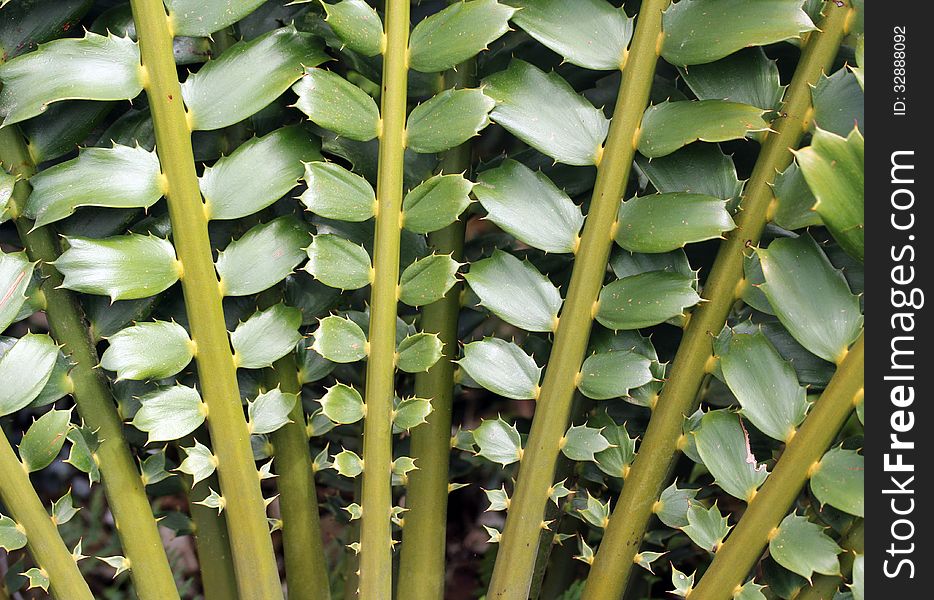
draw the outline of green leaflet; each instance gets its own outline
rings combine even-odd
[[[35,263],[30,262],[24,252],[12,253],[0,252],[0,332],[4,331],[11,323],[15,321],[27,299],[26,293],[32,279]]]
[[[785,88],[781,85],[777,63],[769,59],[761,48],[748,48],[740,51],[715,62],[703,65],[696,65],[679,70],[686,83],[700,100],[726,100],[757,107],[764,110],[773,110],[779,107]]]
[[[497,338],[488,338],[483,340],[466,344],[463,349],[464,356],[457,362],[475,382],[492,392],[504,397],[519,400],[532,399],[537,397],[542,369],[537,365],[532,357],[527,354],[517,345]]]
[[[245,17],[262,4],[264,0],[164,0],[169,16],[170,28],[174,36],[207,36],[237,22]]]
[[[791,231],[802,228],[822,224],[820,217],[813,207],[817,202],[803,175],[797,163],[792,163],[786,170],[777,176],[773,188],[773,194],[777,202],[774,212],[771,216],[772,220],[781,227]]]
[[[506,466],[519,460],[522,452],[520,435],[514,426],[505,422],[500,417],[495,420],[485,420],[472,432],[474,440],[479,449],[477,455],[496,463]]]
[[[686,514],[687,524],[681,528],[695,544],[709,552],[715,552],[719,547],[729,531],[728,519],[722,515],[716,503],[708,509],[697,503],[690,503]]]
[[[347,424],[354,423],[363,418],[365,410],[362,396],[353,387],[338,383],[326,391],[325,395],[319,400],[325,415],[336,424]]]
[[[509,2],[519,8],[512,20],[534,38],[563,57],[566,61],[587,69],[600,70],[617,70],[622,68],[628,47],[633,34],[633,19],[628,17],[622,8],[616,8],[604,0],[578,0],[574,2],[563,0],[513,0]]]
[[[500,167],[482,172],[473,191],[478,200],[487,212],[487,219],[525,243],[546,252],[573,253],[576,249],[584,219],[579,207],[543,173],[533,171],[521,163],[507,159]]]
[[[677,273],[658,271],[651,271],[617,280],[605,286],[599,295],[599,307],[596,318],[599,323],[613,330],[630,330],[653,326],[684,313],[685,309],[696,304],[700,299],[693,286],[694,279]]]
[[[687,192],[707,195],[729,201],[739,199],[743,188],[743,182],[739,181],[734,163],[731,157],[725,155],[716,144],[694,143],[666,156],[649,160],[638,154],[636,158],[636,165],[646,176],[659,193]]]
[[[73,427],[71,421],[72,409],[66,410],[57,410],[53,409],[45,413],[33,422],[23,436],[19,446],[20,458],[24,468],[29,473],[43,469],[52,463],[64,445],[68,433]]]
[[[460,265],[449,255],[440,255],[434,254],[417,260],[404,269],[400,277],[399,286],[399,300],[410,306],[416,307],[430,304],[439,300],[456,284],[456,274]]]
[[[854,600],[865,600],[864,579],[865,579],[864,554],[857,554],[853,562],[852,575],[853,581],[850,587],[853,595]]]
[[[94,458],[94,454],[99,446],[99,442],[95,434],[86,427],[73,427],[68,433],[66,437],[71,444],[68,458],[63,461],[88,475],[90,484],[100,481],[100,469]]]
[[[53,264],[64,277],[63,287],[83,293],[108,296],[113,300],[139,299],[155,295],[167,289],[177,281],[183,268],[176,259],[174,247],[166,240],[150,235],[128,234],[99,240],[75,237],[66,237],[69,247]]]
[[[23,548],[27,542],[27,536],[17,527],[17,523],[7,516],[0,514],[0,549],[10,552]]]
[[[727,56],[747,46],[762,46],[797,37],[802,33],[816,29],[814,25],[802,8],[800,0],[759,0],[752,2],[745,0],[682,0],[670,6],[665,13],[663,23],[664,39],[661,55],[669,63],[679,66],[708,63]]]
[[[794,153],[802,173],[817,201],[813,208],[844,250],[859,261],[864,259],[864,216],[863,212],[864,176],[863,164],[864,158],[864,139],[859,130],[854,127],[845,138],[818,128],[812,139],[812,145]]]
[[[577,387],[586,397],[597,400],[605,400],[627,396],[631,389],[647,384],[654,379],[650,367],[652,361],[644,356],[630,351],[612,351],[608,352],[592,354],[583,362]]]
[[[217,460],[209,448],[195,439],[195,446],[181,449],[186,453],[186,457],[179,466],[178,470],[192,476],[192,488],[198,483],[213,474],[216,469],[217,464]]]
[[[399,402],[395,407],[393,413],[393,433],[399,433],[409,430],[425,422],[432,409],[430,400],[415,398],[408,398]]]
[[[703,463],[714,477],[717,484],[727,493],[739,499],[748,501],[769,475],[765,466],[758,463],[749,446],[748,435],[743,427],[739,416],[726,410],[716,410],[707,413],[701,419],[699,428],[693,432],[697,451]]]
[[[299,32],[292,25],[271,31],[249,42],[238,42],[225,51],[219,58],[209,61],[182,84],[182,93],[188,112],[189,124],[192,130],[210,130],[222,128],[239,122],[258,112],[277,98],[302,76],[303,68],[319,64],[329,58],[310,34]]]
[[[510,7],[499,3],[495,0],[474,0],[467,2],[457,2],[419,22],[411,32],[409,43],[409,65],[414,70],[427,73],[441,72],[452,68],[482,51],[491,43],[509,30],[508,21],[516,11]]]
[[[602,154],[603,143],[608,133],[609,123],[601,111],[580,95],[562,78],[554,73],[547,74],[527,62],[515,59],[507,69],[484,79],[484,92],[497,102],[490,116],[497,123],[534,148],[562,163],[583,166],[596,164]]]
[[[425,372],[435,364],[441,357],[443,344],[437,334],[431,333],[418,333],[406,337],[398,346],[396,350],[396,360],[397,368],[405,372],[412,373]]]
[[[310,237],[306,225],[297,218],[290,216],[283,216],[266,223],[255,226],[240,238],[231,242],[223,251],[219,252],[216,265],[223,291],[225,296],[244,296],[258,293],[267,289],[286,278],[305,257],[304,248]]]
[[[125,100],[135,98],[142,90],[139,48],[129,37],[103,36],[88,31],[83,39],[76,38],[56,40],[43,45],[37,50],[18,57],[0,66],[0,81],[3,85],[0,95],[0,112],[4,126],[26,120],[43,112],[50,103],[70,99],[105,100]]]
[[[77,158],[41,171],[30,179],[33,189],[24,208],[24,215],[36,221],[35,227],[40,227],[70,216],[79,206],[98,206],[112,208],[148,208],[161,198],[163,193],[159,160],[154,152],[150,152],[139,146],[135,147],[115,145],[111,148],[90,147],[81,150]]]
[[[831,75],[821,77],[816,86],[812,90],[812,100],[814,113],[813,121],[819,129],[842,136],[847,136],[855,127],[862,128],[864,120],[864,95],[863,90],[856,76],[845,69],[841,69]]]
[[[34,164],[38,164],[59,158],[73,151],[91,135],[114,109],[114,102],[102,102],[78,100],[70,100],[51,104],[42,114],[21,123],[20,128],[27,141],[27,148]]]
[[[141,405],[131,423],[138,429],[149,434],[147,443],[174,440],[184,437],[199,427],[204,421],[207,409],[196,389],[181,385],[177,385],[147,394],[139,398]]]
[[[358,324],[349,319],[332,315],[320,320],[319,326],[313,335],[313,343],[310,348],[324,358],[335,363],[352,363],[366,358],[368,351],[368,345],[365,332]]]
[[[808,234],[797,238],[786,238],[773,241],[768,248],[756,250],[766,281],[761,287],[780,321],[798,342],[815,355],[832,362],[839,361],[861,330],[863,322],[858,297],[852,294],[842,274],[834,268],[816,242]],[[814,298],[820,298],[821,302],[814,302]]]
[[[7,172],[5,169],[0,169],[0,224],[11,218],[11,207],[10,202],[16,181],[16,177]]]
[[[799,384],[794,368],[784,360],[762,332],[752,334],[734,334],[729,343],[729,350],[720,357],[720,365],[725,381],[743,408],[741,413],[761,431],[772,438],[783,442],[788,441],[805,417],[808,408],[807,390]]]
[[[258,435],[271,433],[292,422],[289,418],[289,414],[297,402],[297,395],[290,393],[284,393],[277,388],[264,393],[248,403],[248,424],[251,434]]]
[[[376,56],[382,52],[383,40],[383,26],[378,13],[363,0],[343,0],[335,4],[322,3],[327,15],[325,20],[334,32],[344,43],[346,47],[367,57]]]
[[[811,522],[805,517],[792,513],[784,518],[778,528],[778,533],[769,539],[769,552],[773,559],[783,567],[810,580],[813,573],[829,575],[840,575],[838,554],[842,551],[833,540],[824,533],[819,525]]]
[[[755,583],[753,580],[748,580],[734,595],[732,600],[768,600],[761,590],[766,587]]]
[[[406,124],[406,146],[416,152],[426,154],[442,152],[459,145],[476,135],[490,123],[488,113],[495,107],[496,102],[478,89],[448,89],[436,95],[427,101],[415,107],[409,115]],[[452,6],[466,5],[464,2]]]
[[[65,356],[65,354],[59,350],[56,357],[55,363],[48,381],[39,394],[29,405],[32,409],[49,405],[70,394],[74,391],[74,383],[69,375],[73,365],[70,358]]]
[[[610,513],[609,506],[609,501],[604,502],[599,499],[592,496],[588,490],[586,494],[586,498],[578,498],[576,510],[582,519],[594,527],[602,529],[607,527]]]
[[[132,9],[129,3],[115,5],[101,13],[91,24],[91,31],[102,34],[110,33],[138,40],[136,24],[133,18]],[[176,35],[173,40],[173,52],[176,65],[200,64],[205,62],[212,57],[215,53],[211,45],[211,40],[206,37],[189,37],[182,35]]]
[[[307,341],[303,340],[298,343],[296,350],[299,358],[299,367],[298,371],[299,379],[303,384],[312,383],[319,381],[331,373],[337,364],[324,358],[317,352],[309,347],[308,348]]]
[[[57,37],[78,23],[91,7],[92,0],[21,0],[7,6],[10,0],[2,0],[0,4],[4,9],[0,26],[0,55],[6,60],[10,60],[21,54],[34,50],[36,45]]]
[[[327,286],[343,290],[359,289],[371,283],[372,264],[366,250],[361,246],[336,234],[315,235],[307,249],[308,263],[302,268]]]
[[[294,106],[308,116],[311,121],[343,137],[362,142],[371,140],[378,136],[381,128],[379,109],[375,101],[361,89],[337,74],[323,68],[306,68],[304,74],[292,88],[299,98]]]
[[[376,196],[373,188],[366,179],[334,163],[317,161],[305,164],[304,178],[308,186],[307,190],[299,198],[311,212],[326,218],[352,222],[362,222],[374,217],[376,208]]]
[[[508,323],[529,331],[549,332],[554,330],[563,300],[557,288],[529,262],[523,261],[510,254],[496,249],[491,257],[472,264],[470,270],[465,277],[471,288],[479,297],[483,306]]]
[[[116,333],[108,338],[109,346],[101,358],[101,366],[105,369],[116,372],[118,381],[125,379],[138,380],[161,379],[174,376],[187,366],[194,355],[194,345],[184,327],[174,322],[156,321],[139,323]]]
[[[363,461],[358,455],[351,451],[344,450],[333,457],[333,466],[339,475],[346,477],[353,478],[359,475],[363,472]]]
[[[649,158],[655,158],[667,155],[695,141],[718,142],[744,138],[750,133],[768,130],[768,123],[762,118],[766,111],[749,105],[719,100],[665,102],[648,108],[643,117],[638,149],[640,153]]]
[[[734,229],[735,225],[725,206],[725,201],[715,197],[688,193],[668,193],[633,198],[621,204],[618,214],[618,227],[614,238],[620,246],[632,252],[643,253],[663,253],[680,248],[690,243],[721,237],[722,233]]]
[[[855,57],[857,65],[856,67],[850,66],[850,68],[854,75],[856,77],[861,89],[864,89],[864,35],[859,35],[857,40],[856,53]]]
[[[321,159],[320,142],[305,129],[296,125],[279,129],[262,137],[250,139],[237,148],[233,153],[218,160],[210,167],[206,167],[199,183],[209,219],[237,219],[253,214],[270,205],[293,189],[304,172],[302,163]]]
[[[603,412],[590,420],[588,424],[600,427],[602,436],[610,443],[609,447],[595,454],[595,461],[600,470],[613,477],[621,478],[626,475],[635,456],[635,440],[630,437],[624,425],[617,425],[607,413]]]
[[[407,230],[417,233],[428,233],[442,229],[457,220],[471,202],[469,195],[475,185],[461,175],[456,174],[442,175],[433,176],[420,184],[405,195],[402,206],[403,212],[403,225]],[[375,204],[375,195],[372,200]]]
[[[652,510],[666,526],[673,528],[681,528],[688,525],[687,512],[694,500],[699,490],[695,489],[679,489],[676,483],[673,483],[661,493],[658,503]]]
[[[839,447],[829,450],[821,459],[817,469],[810,478],[810,487],[815,496],[822,505],[828,504],[847,513],[860,517],[864,517],[864,488],[865,458],[857,452]]]
[[[254,369],[269,367],[276,361],[292,351],[302,336],[298,330],[301,326],[302,318],[299,310],[281,303],[256,313],[244,322],[240,323],[230,335],[231,344],[234,351],[234,360],[239,368]]]
[[[172,474],[166,471],[166,457],[164,449],[149,455],[140,463],[142,480],[145,485],[151,485],[172,477]]]
[[[28,405],[36,399],[46,386],[53,372],[59,353],[58,347],[48,335],[27,333],[0,357],[0,387],[3,391],[0,401],[0,417],[13,413]]]
[[[585,426],[571,426],[563,436],[561,450],[566,457],[576,462],[592,462],[596,461],[595,454],[610,449],[610,442],[601,434],[601,430]]]

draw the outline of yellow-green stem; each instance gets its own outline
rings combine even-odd
[[[738,586],[742,585],[747,574],[757,562],[772,533],[784,518],[808,479],[811,467],[817,463],[832,443],[863,394],[864,341],[862,333],[839,367],[822,395],[796,434],[786,445],[783,453],[765,482],[748,505],[739,522],[716,553],[713,561],[690,596],[691,600],[729,600]]]
[[[406,511],[401,552],[397,597],[415,600],[439,600],[444,597],[446,540],[446,525],[454,379],[454,361],[457,351],[457,328],[461,305],[460,301],[461,285],[457,283],[441,300],[422,308],[421,326],[423,331],[437,334],[443,345],[442,358],[425,373],[416,374],[415,396],[431,399],[432,410],[425,423],[412,430],[410,448],[419,468],[409,474],[406,495]],[[454,260],[462,261],[466,221],[460,220],[445,228],[428,235],[428,243],[438,254],[451,254]],[[442,160],[441,173],[462,173],[470,169],[472,145],[468,142],[446,152]],[[444,88],[468,88],[475,79],[475,61],[469,61],[444,75]]]
[[[276,362],[271,373],[271,378],[283,392],[297,395],[296,405],[289,414],[290,422],[271,434],[271,441],[274,449],[276,478],[282,522],[282,534],[288,595],[289,600],[326,600],[330,598],[329,581],[319,519],[318,504],[301,395],[301,389],[295,357],[290,353]]]
[[[65,545],[56,527],[35,491],[24,467],[17,457],[5,435],[0,431],[0,499],[10,512],[10,516],[18,525],[27,538],[28,549],[37,565],[49,578],[51,595],[60,600],[94,600],[89,588],[83,578],[71,553]]]
[[[858,519],[846,533],[839,543],[844,552],[840,557],[840,575],[825,575],[819,574],[814,576],[812,585],[804,587],[794,596],[792,600],[833,600],[842,585],[851,577],[855,556],[864,553],[864,523],[862,519]]]
[[[403,195],[403,181],[407,95],[409,16],[410,0],[386,0],[385,42],[381,102],[381,130],[379,148],[377,185],[377,207],[369,332],[369,357],[367,362],[363,454],[364,472],[362,481],[359,596],[365,600],[390,600],[392,586],[392,536],[390,519],[392,507],[391,473],[392,455],[392,418],[395,372],[395,342],[398,296],[401,206]]]
[[[670,0],[645,0],[640,11],[630,53],[624,70],[613,120],[598,174],[566,298],[560,319],[527,444],[522,457],[518,482],[509,510],[492,578],[488,598],[527,600],[536,558],[545,505],[548,500],[561,440],[566,429],[577,377],[587,346],[593,318],[593,309],[604,279],[620,202],[628,181],[635,150],[636,136],[648,98],[658,57],[657,50],[663,12]]]
[[[248,599],[273,600],[283,595],[265,512],[265,506],[250,443],[250,436],[240,399],[235,366],[224,321],[221,286],[214,267],[206,217],[197,179],[189,129],[172,51],[172,37],[162,0],[132,0],[131,5],[138,32],[146,91],[149,98],[157,146],[166,186],[166,195],[176,251],[183,270],[181,279],[192,337],[198,349],[196,358],[202,395],[208,409],[207,419],[213,451],[218,460],[217,470],[225,506],[236,573],[241,596]]]
[[[44,279],[42,288],[47,304],[46,313],[52,335],[74,366],[69,374],[74,386],[72,394],[81,417],[101,440],[96,456],[109,506],[121,541],[123,553],[131,562],[130,574],[137,594],[142,600],[169,600],[178,597],[173,576],[141,477],[123,433],[122,424],[103,371],[98,368],[99,359],[82,307],[73,293],[61,287],[64,278],[50,264],[58,258],[60,251],[55,234],[47,227],[33,229],[33,223],[23,217],[16,217],[15,224],[30,260],[38,261]],[[36,171],[20,133],[13,126],[0,129],[0,161],[7,170],[20,177],[14,188],[12,203],[22,208],[31,191],[28,180]]]
[[[693,411],[698,390],[706,374],[706,366],[713,353],[712,340],[723,328],[730,310],[736,301],[736,291],[743,276],[744,251],[757,243],[767,221],[769,207],[773,200],[771,185],[777,173],[787,168],[793,158],[790,150],[797,147],[809,126],[811,103],[811,87],[831,64],[838,51],[851,10],[847,4],[841,7],[831,2],[825,4],[827,15],[820,25],[821,31],[811,34],[791,83],[787,89],[780,116],[772,125],[774,132],[767,136],[753,172],[746,186],[736,227],[722,244],[702,292],[704,301],[694,309],[634,462],[592,565],[582,600],[617,600],[625,589],[655,503],[668,478],[678,454],[684,417]]]

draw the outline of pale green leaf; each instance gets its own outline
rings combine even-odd
[[[497,123],[534,148],[562,163],[583,166],[596,164],[601,156],[609,124],[603,113],[575,91],[565,80],[555,73],[547,74],[530,64],[520,60],[513,60],[508,69],[490,76],[484,80],[484,92],[497,102],[490,116]]]
[[[476,135],[489,124],[489,113],[495,105],[494,101],[478,89],[448,89],[417,106],[409,114],[406,125],[406,146],[415,152],[427,154],[441,152],[462,144]]]
[[[522,452],[520,435],[514,426],[505,422],[500,417],[495,420],[483,420],[481,424],[472,431],[475,442],[479,449],[477,455],[496,463],[506,466],[519,460]]]
[[[687,146],[669,155],[649,160],[638,154],[636,158],[637,166],[646,176],[659,193],[672,193],[683,192],[701,194],[729,201],[738,200],[742,192],[743,182],[739,181],[732,158],[724,154],[716,144],[695,143]]]
[[[585,396],[597,400],[605,400],[627,396],[631,389],[644,385],[654,380],[650,367],[652,361],[644,356],[633,351],[612,351],[603,353],[596,353],[587,357],[582,366],[577,387]]]
[[[398,346],[396,350],[397,355],[396,362],[398,368],[402,371],[410,373],[424,372],[430,368],[441,358],[443,345],[437,334],[431,333],[419,333],[406,337]]]
[[[617,425],[606,411],[587,421],[588,424],[599,427],[602,436],[609,442],[610,446],[603,450],[595,453],[594,461],[601,471],[613,477],[622,478],[628,474],[629,466],[635,458],[635,440],[629,436],[625,425]]]
[[[856,76],[846,69],[841,69],[829,76],[822,76],[816,85],[812,88],[813,122],[818,129],[841,136],[847,136],[853,131],[854,127],[862,128],[864,121],[864,92]]]
[[[188,448],[182,448],[186,454],[186,458],[179,464],[178,470],[192,476],[192,487],[201,481],[205,480],[215,472],[217,464],[217,459],[209,448],[195,439],[195,446]]]
[[[574,461],[582,462],[586,461],[595,462],[595,454],[610,448],[610,442],[602,435],[601,430],[584,426],[571,426],[564,435],[561,441],[561,451],[568,458]]]
[[[579,207],[543,173],[533,171],[521,163],[507,159],[497,168],[485,171],[480,175],[473,191],[479,201],[487,212],[487,219],[526,244],[546,252],[571,253],[576,250],[584,218]]]
[[[765,110],[778,109],[785,89],[780,82],[779,71],[776,62],[769,59],[761,48],[748,48],[712,63],[681,69],[681,73],[686,83],[700,100],[727,100],[756,107]]]
[[[21,575],[27,578],[27,590],[36,588],[40,588],[47,592],[50,584],[49,578],[45,571],[36,567],[32,567],[23,573]]]
[[[247,16],[258,7],[263,4],[264,0],[164,0],[169,16],[170,29],[175,36],[207,36],[233,24]]]
[[[377,55],[382,52],[383,40],[383,26],[378,13],[363,0],[343,0],[335,4],[322,3],[327,15],[325,20],[334,32],[349,49],[368,57]]]
[[[820,526],[811,522],[805,517],[793,513],[785,517],[779,526],[776,534],[769,540],[769,553],[776,562],[787,569],[809,580],[814,572],[827,575],[840,575],[839,563],[837,555],[842,551],[833,540],[825,534]]]
[[[351,451],[343,450],[333,457],[333,468],[342,476],[353,478],[359,475],[363,472],[363,461],[358,455]]]
[[[17,523],[7,516],[0,515],[0,548],[8,552],[12,552],[24,547],[27,543],[27,539],[24,532]]]
[[[693,279],[677,273],[661,271],[652,271],[620,279],[605,286],[599,296],[599,306],[596,319],[599,323],[613,330],[631,330],[657,325],[669,319],[683,314],[686,308],[693,306],[701,300],[693,286]]]
[[[864,517],[864,496],[865,458],[857,452],[839,447],[830,450],[822,457],[810,479],[811,490],[822,505],[827,504],[850,514],[860,517]]]
[[[4,169],[0,169],[0,223],[7,221],[12,215],[10,215],[12,206],[10,202],[17,179],[17,177],[9,173]]]
[[[425,422],[432,409],[430,400],[417,398],[408,398],[399,402],[393,412],[393,418],[394,432],[407,431]]]
[[[178,280],[182,270],[181,263],[176,260],[174,247],[169,241],[150,235],[128,234],[99,240],[79,237],[67,237],[68,248],[53,264],[64,277],[63,287],[79,292],[110,297],[112,301],[145,298],[166,290]]]
[[[417,233],[428,233],[439,230],[455,222],[471,202],[469,195],[475,185],[460,174],[439,175],[431,177],[407,193],[403,201],[403,225],[407,230]]]
[[[69,217],[79,206],[98,206],[112,208],[148,208],[161,198],[163,194],[159,161],[155,153],[138,146],[134,147],[116,145],[112,148],[86,148],[80,151],[78,157],[42,171],[29,180],[33,188],[24,208],[24,215],[35,221],[35,228]]]
[[[311,349],[326,359],[338,363],[352,363],[366,358],[368,350],[368,345],[365,332],[358,324],[349,319],[337,316],[329,316],[320,320],[319,325],[313,336],[313,342]]]
[[[773,193],[776,203],[771,219],[778,225],[790,231],[816,225],[822,225],[821,217],[814,209],[816,200],[803,175],[797,163],[792,163],[785,171],[777,175],[773,188]]]
[[[147,394],[139,398],[141,406],[131,422],[137,429],[148,433],[148,442],[177,440],[196,430],[204,421],[207,410],[196,389],[181,385],[177,385]]]
[[[765,480],[768,474],[765,466],[758,463],[749,446],[748,435],[742,425],[739,416],[726,410],[716,410],[707,413],[701,419],[699,428],[694,433],[697,453],[720,487],[729,494],[739,499],[748,501],[752,495]]]
[[[151,454],[141,461],[140,467],[142,480],[145,485],[149,485],[154,484],[169,478],[173,475],[165,470],[166,462],[166,457],[164,449]]]
[[[51,464],[58,455],[65,443],[67,434],[73,426],[70,421],[73,410],[57,410],[53,409],[45,413],[33,422],[23,436],[19,446],[20,459],[26,471],[31,473],[42,469]]]
[[[15,412],[28,405],[38,397],[50,379],[60,351],[55,343],[48,335],[28,333],[22,337],[0,357],[0,390],[4,390],[0,396],[0,416],[4,416]]]
[[[307,227],[303,222],[292,216],[283,216],[264,224],[256,225],[240,238],[231,242],[218,256],[216,266],[224,296],[243,296],[255,294],[265,290],[286,278],[305,258],[304,248],[310,239]]]
[[[303,162],[321,159],[320,142],[305,129],[298,126],[289,126],[274,131],[262,137],[253,138],[243,143],[231,155],[220,158],[210,167],[206,167],[200,179],[200,187],[206,206],[206,212],[211,220],[238,219],[255,213],[269,206],[296,186],[304,171]]]
[[[349,424],[354,423],[362,419],[365,413],[365,408],[362,396],[352,387],[339,383],[328,389],[325,394],[319,401],[326,416],[336,424]]]
[[[429,73],[445,71],[476,55],[509,30],[508,21],[516,10],[493,0],[473,0],[465,2],[456,2],[419,22],[412,31],[409,42],[409,65],[414,70]]]
[[[104,36],[86,31],[85,38],[68,38],[53,41],[43,45],[37,50],[22,55],[0,66],[0,80],[2,87],[0,94],[0,114],[3,118],[3,125],[8,125],[29,119],[43,112],[53,102],[72,99],[102,100],[125,100],[135,98],[142,90],[139,47],[129,37]]]
[[[271,31],[253,40],[234,44],[217,59],[209,61],[182,84],[182,95],[188,111],[189,126],[193,130],[213,130],[235,124],[258,112],[277,98],[302,76],[303,67],[311,67],[329,59],[310,33],[298,32],[292,25]]]
[[[510,3],[519,8],[513,19],[516,24],[544,45],[562,56],[566,61],[587,69],[600,70],[617,70],[622,68],[628,47],[633,34],[633,20],[626,15],[623,9],[615,7],[605,0],[578,0],[571,2],[564,0],[514,0]]]
[[[557,288],[529,262],[523,261],[503,251],[495,250],[492,256],[472,264],[465,278],[474,292],[479,296],[482,305],[506,322],[529,331],[551,332],[557,324],[557,316],[563,301]]]
[[[302,268],[327,286],[343,290],[359,289],[370,284],[372,266],[366,250],[360,245],[334,234],[315,235],[307,249],[308,263]]]
[[[189,364],[194,355],[194,345],[184,327],[174,322],[155,321],[153,322],[142,322],[122,330],[106,339],[109,345],[101,358],[101,367],[117,374],[117,381],[125,379],[138,380],[161,379],[170,377],[177,374]]]
[[[668,7],[663,20],[664,40],[662,46],[662,58],[677,66],[704,64],[720,59],[748,46],[762,46],[797,37],[816,28],[802,8],[801,0],[759,0],[752,2],[745,0],[682,0]]]
[[[303,335],[297,330],[301,327],[301,311],[280,303],[265,310],[256,313],[244,322],[240,323],[230,335],[231,344],[234,352],[234,360],[239,368],[254,369],[269,367],[276,361],[291,352]]]
[[[439,300],[451,289],[456,282],[455,276],[460,265],[449,255],[440,255],[434,254],[417,260],[404,269],[400,277],[399,288],[399,299],[405,304],[416,307],[430,304]]]
[[[797,238],[784,238],[773,241],[768,248],[756,250],[766,281],[761,287],[780,321],[798,342],[812,353],[831,362],[840,360],[861,330],[863,322],[858,297],[852,294],[842,273],[836,270],[816,242],[808,234]]]
[[[695,141],[718,142],[745,138],[748,134],[768,130],[768,124],[763,118],[764,110],[744,104],[720,100],[702,100],[698,101],[668,101],[649,107],[643,116],[638,148],[639,152],[650,159],[665,156]]]
[[[35,266],[23,252],[13,253],[1,252],[0,257],[0,332],[6,329],[11,323],[15,321],[27,299],[26,293],[32,279]]]
[[[515,344],[494,337],[466,344],[463,349],[464,357],[457,362],[477,384],[503,397],[520,400],[536,398],[538,394],[539,384],[542,370],[531,357]]]
[[[850,586],[854,600],[865,600],[865,569],[864,565],[865,559],[865,554],[858,554],[854,559],[852,571],[852,577],[853,581]]]
[[[342,221],[357,222],[366,221],[374,216],[376,208],[376,196],[373,188],[366,179],[334,163],[315,161],[306,164],[304,178],[309,188],[299,197],[309,211],[323,217]]]
[[[688,524],[680,528],[695,544],[709,552],[715,552],[719,548],[730,529],[727,518],[723,517],[716,503],[707,510],[700,503],[691,503],[686,513]]]
[[[71,444],[68,457],[64,462],[87,474],[91,484],[100,481],[100,471],[99,466],[94,458],[94,454],[99,446],[99,441],[95,433],[85,426],[71,428],[66,437]]]
[[[307,68],[301,79],[293,87],[293,91],[299,96],[295,106],[317,124],[343,137],[362,142],[371,140],[379,135],[380,127],[380,114],[376,102],[361,89],[334,72],[319,68]]]
[[[673,528],[682,528],[689,524],[687,513],[699,490],[695,489],[684,489],[678,488],[676,482],[672,484],[662,492],[658,501],[653,507],[653,511],[666,526]]]
[[[248,402],[248,413],[249,419],[248,424],[251,434],[269,434],[279,429],[290,422],[289,415],[297,401],[297,395],[290,393],[284,393],[277,388],[259,395],[255,400]]]
[[[610,513],[608,500],[604,502],[599,499],[594,497],[587,490],[585,498],[577,498],[583,505],[576,510],[584,520],[594,526],[601,529],[607,527]]]
[[[721,237],[724,232],[734,229],[735,225],[722,199],[699,194],[683,193],[667,193],[633,198],[621,204],[618,214],[618,227],[614,238],[620,246],[632,252],[645,253],[662,253],[680,248],[690,243]]]

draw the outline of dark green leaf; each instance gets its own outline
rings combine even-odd
[[[309,188],[299,198],[311,212],[326,218],[352,222],[366,221],[374,216],[376,208],[376,196],[372,187],[366,179],[334,163],[317,161],[305,164],[305,180]]]
[[[618,227],[614,238],[620,246],[632,252],[647,253],[663,253],[680,248],[690,243],[721,237],[723,233],[736,227],[722,199],[700,194],[680,193],[667,193],[633,198],[621,204],[618,214]]]
[[[343,137],[363,142],[371,140],[379,135],[380,127],[380,114],[375,101],[361,89],[334,72],[319,68],[307,68],[299,81],[293,87],[293,91],[299,96],[295,106],[317,124]]]
[[[457,2],[419,22],[412,31],[409,42],[409,64],[413,70],[429,73],[445,71],[474,56],[509,30],[508,21],[516,10],[493,0],[474,0],[467,2]]]
[[[718,100],[702,100],[698,101],[665,102],[648,108],[643,117],[638,149],[640,153],[649,158],[655,158],[665,156],[695,141],[718,142],[744,138],[750,133],[768,130],[768,124],[763,118],[765,111],[748,105]]]
[[[597,321],[608,328],[616,330],[630,330],[653,326],[684,313],[685,309],[696,304],[700,299],[693,286],[693,278],[670,272],[653,271],[620,279],[605,286],[599,295],[599,307],[596,317]]]
[[[408,117],[406,125],[406,146],[416,152],[425,154],[441,152],[462,144],[474,136],[489,124],[489,113],[495,105],[494,101],[478,89],[450,89],[442,92],[414,108]]]
[[[310,237],[306,225],[293,216],[284,216],[254,227],[240,238],[231,242],[217,257],[216,267],[225,296],[244,296],[258,293],[269,288],[286,278],[305,258],[304,248]]]

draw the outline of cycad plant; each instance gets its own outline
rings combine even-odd
[[[861,4],[845,0],[524,0],[295,2],[251,0],[11,0],[0,7],[0,233],[0,418],[0,570],[3,593],[68,598],[430,599],[475,597],[610,600],[690,596],[692,600],[862,597],[863,148]]]

